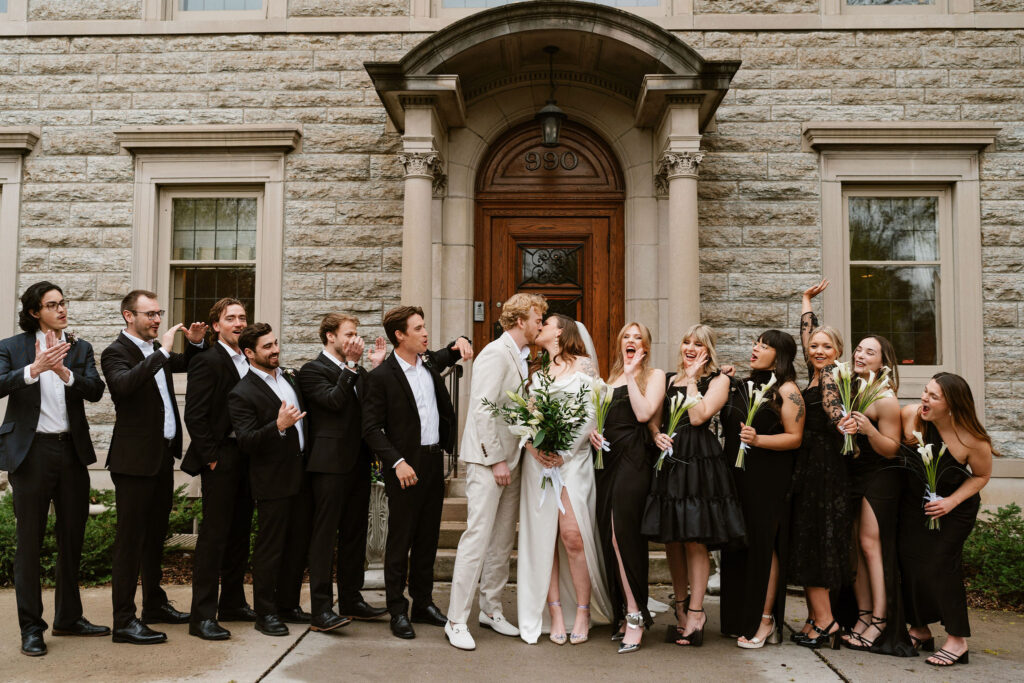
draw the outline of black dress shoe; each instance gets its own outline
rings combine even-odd
[[[311,620],[311,616],[309,612],[305,612],[299,607],[279,611],[277,616],[280,621],[288,623],[303,624],[308,624]]]
[[[432,604],[427,607],[422,609],[413,609],[412,614],[412,622],[417,623],[423,623],[441,627],[445,626],[447,622],[447,617],[434,605]]]
[[[219,610],[218,617],[218,621],[228,621],[255,622],[258,616],[255,611],[247,606],[242,607],[228,610]]]
[[[388,613],[387,608],[381,607],[374,607],[361,600],[345,607],[339,607],[339,614],[358,620],[371,620],[382,616]]]
[[[42,632],[34,631],[33,632],[22,634],[22,639],[21,652],[26,655],[35,657],[47,654],[47,648],[44,641]]]
[[[327,611],[322,614],[312,617],[311,622],[311,630],[323,632],[330,631],[348,625],[353,620],[349,617],[336,615],[333,611]]]
[[[229,640],[231,633],[219,625],[215,619],[208,619],[195,623],[190,621],[189,628],[189,634],[200,638],[204,640],[216,641]]]
[[[161,643],[166,642],[167,638],[165,633],[152,630],[148,626],[138,619],[134,617],[126,626],[119,628],[115,627],[113,631],[112,641],[116,643],[128,643],[142,645]]]
[[[91,623],[83,617],[74,622],[70,626],[60,627],[54,626],[52,630],[52,635],[57,636],[81,636],[88,637],[105,636],[110,635],[111,631],[109,627],[105,626],[95,625]]]
[[[287,636],[289,633],[289,629],[277,616],[272,614],[257,618],[254,625],[255,629],[266,635],[275,636]]]
[[[176,610],[169,602],[158,607],[149,609],[144,609],[141,615],[141,621],[147,624],[154,623],[181,624],[190,622],[190,614]]]
[[[391,616],[390,626],[392,633],[397,637],[404,639],[412,639],[416,637],[415,632],[408,618],[405,614]]]

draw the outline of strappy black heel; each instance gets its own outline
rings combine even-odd
[[[840,639],[841,629],[837,626],[837,622],[834,619],[824,630],[814,625],[813,629],[818,635],[813,638],[809,637],[796,644],[813,649],[817,649],[828,643],[831,649],[836,650],[840,649]],[[832,626],[836,626],[836,630],[831,632]]]
[[[956,664],[969,664],[969,651],[965,651],[959,655],[955,655],[944,649],[940,649],[932,655],[926,660],[926,664],[939,667],[943,667],[952,666]],[[931,661],[936,658],[939,661]]]
[[[707,623],[707,618],[702,625],[699,630],[691,632],[688,634],[681,634],[675,644],[685,647],[700,647],[703,643],[704,630]],[[691,609],[687,607],[686,612],[704,613],[704,609]],[[678,641],[686,641],[684,644]]]
[[[930,652],[934,652],[935,650],[934,637],[930,637],[926,639],[922,639],[910,634],[911,643],[915,650],[920,650]]]
[[[857,641],[856,643],[851,640],[845,640],[844,643],[848,649],[860,651],[868,651],[873,647],[875,642],[884,632],[887,622],[887,618],[880,618],[872,615],[870,623],[857,619],[862,623],[866,623],[869,630],[872,626],[878,630],[878,634],[875,638],[869,639],[864,637],[863,633],[859,634],[854,632],[848,634],[849,637]]]
[[[811,632],[805,632],[801,630],[792,633],[790,637],[790,641],[798,644],[802,641],[810,637],[809,634]],[[809,625],[813,628],[815,623],[813,619],[807,619],[804,623],[805,626]]]

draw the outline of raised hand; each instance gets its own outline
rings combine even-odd
[[[638,349],[631,360],[626,360],[623,365],[623,374],[629,377],[633,377],[640,366],[641,361],[646,357],[646,353],[643,349]]]
[[[700,375],[704,366],[708,361],[708,355],[706,349],[701,348],[694,360],[685,367],[685,374],[688,379],[693,379]]]
[[[364,341],[361,337],[355,336],[345,341],[343,345],[343,353],[347,361],[359,362],[362,358],[364,347]]]
[[[822,279],[819,283],[810,287],[803,292],[803,298],[809,300],[813,298],[825,290],[829,286],[830,282],[828,279]]]
[[[30,367],[30,373],[33,377],[37,377],[42,373],[48,371],[53,371],[59,374],[63,366],[63,362],[70,348],[70,344],[66,342],[57,342],[53,336],[52,340],[48,335],[47,340],[48,346],[46,350],[42,350],[37,339],[35,346],[35,358]]]
[[[197,322],[193,322],[189,327],[185,334],[185,335],[189,342],[198,345],[202,343],[205,337],[208,327],[207,323]]]
[[[180,323],[169,328],[161,337],[160,343],[163,348],[170,351],[174,343],[174,339],[177,332],[183,328],[183,324]]]
[[[297,407],[288,404],[282,400],[277,419],[277,427],[279,431],[284,431],[295,424],[301,419],[305,417],[306,413],[299,411]]]
[[[378,336],[375,340],[373,349],[369,352],[369,358],[374,369],[381,364],[385,358],[386,354],[386,339],[382,336]]]
[[[454,344],[454,348],[460,352],[462,361],[466,361],[472,359],[474,354],[470,341],[464,337],[459,337]]]

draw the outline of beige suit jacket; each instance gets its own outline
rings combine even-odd
[[[525,378],[521,369],[519,348],[506,332],[496,340],[487,345],[473,361],[470,397],[466,423],[460,450],[460,459],[464,462],[490,466],[504,460],[511,469],[518,465],[520,457],[519,438],[510,432],[506,423],[499,417],[495,416],[483,405],[482,400],[487,399],[501,406],[509,403],[505,391],[516,391]]]

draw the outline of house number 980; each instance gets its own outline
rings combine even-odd
[[[550,151],[542,154],[535,152],[530,152],[526,153],[524,158],[526,171],[536,171],[543,167],[546,170],[554,170],[560,167],[565,170],[570,171],[577,167],[578,163],[578,157],[571,151],[562,152],[561,154]]]

